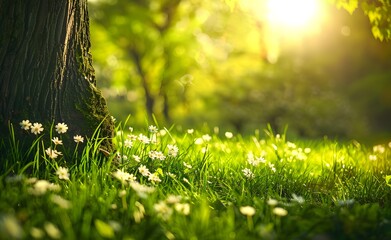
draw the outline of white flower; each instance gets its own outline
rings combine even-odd
[[[163,201],[159,201],[158,203],[154,204],[154,209],[163,220],[168,220],[171,216],[173,212],[172,208],[171,208]]]
[[[62,155],[62,153],[57,151],[58,150],[53,149],[52,150],[50,146],[49,148],[45,150],[45,151],[49,158],[54,159],[58,157],[60,155]]]
[[[54,137],[52,140],[52,142],[56,145],[62,145],[63,143],[61,142],[63,141],[58,138],[59,137]]]
[[[179,213],[183,214],[184,215],[189,215],[190,213],[190,205],[187,203],[176,203],[174,206],[175,210]]]
[[[141,159],[142,158],[137,155],[133,155],[132,158],[133,156],[134,161],[139,162],[140,162]]]
[[[41,123],[34,123],[31,128],[31,133],[32,133],[36,135],[41,133],[44,129],[45,128],[43,128]]]
[[[58,191],[61,189],[59,185],[56,185],[45,180],[38,180],[34,183],[33,187],[28,189],[29,193],[35,195],[41,195],[45,194],[48,190],[53,191]]]
[[[55,130],[60,134],[66,133],[68,129],[68,128],[67,124],[63,123],[59,123],[55,126]]]
[[[225,137],[229,139],[231,139],[233,137],[233,133],[231,132],[225,132]]]
[[[302,196],[297,196],[296,194],[292,194],[292,201],[296,201],[297,203],[302,204],[306,201],[305,200]]]
[[[385,147],[382,145],[377,145],[373,147],[373,152],[376,153],[380,153],[381,154],[385,152]]]
[[[275,199],[269,198],[267,202],[268,205],[271,206],[276,206],[278,203],[279,202]]]
[[[51,197],[51,201],[59,206],[64,209],[68,209],[71,208],[71,202],[65,199],[58,195],[54,194]]]
[[[145,185],[143,185],[135,181],[134,181],[130,183],[130,187],[137,193],[139,197],[144,198],[148,197],[147,196],[147,194],[153,193],[155,190],[155,188],[154,187],[150,187]]]
[[[136,176],[135,178],[133,174],[130,174],[119,169],[116,172],[112,173],[113,176],[119,180],[124,184],[127,182],[132,182],[136,180]]]
[[[377,159],[377,156],[375,155],[369,155],[369,160],[374,161],[378,160]]]
[[[188,129],[187,132],[189,134],[193,134],[194,133],[194,129]]]
[[[178,195],[171,195],[171,194],[167,197],[166,202],[169,204],[174,204],[178,203],[182,200],[182,196]]]
[[[192,166],[191,165],[186,163],[187,162],[183,162],[184,166],[189,169],[192,169]]]
[[[21,127],[21,129],[25,130],[29,130],[32,124],[31,124],[29,120],[21,120],[23,121],[19,123]]]
[[[142,165],[140,165],[140,168],[139,166],[138,171],[144,176],[149,176],[151,174],[149,170],[146,166]]]
[[[202,139],[206,142],[208,142],[212,139],[210,135],[206,134],[202,136]]]
[[[56,172],[57,176],[58,174],[59,179],[68,180],[69,180],[69,174],[68,169],[63,167],[59,167]]]
[[[158,151],[155,151],[153,150],[148,153],[149,158],[151,158],[153,160],[157,159],[162,161],[166,159],[164,158],[166,158],[162,152]]]
[[[244,215],[248,216],[252,216],[254,215],[256,211],[253,207],[249,206],[244,206],[240,207],[240,212]]]
[[[283,208],[279,207],[277,207],[273,209],[273,213],[278,216],[286,216],[288,213],[288,211]]]
[[[160,182],[161,182],[161,180],[157,175],[155,172],[154,174],[150,174],[148,177],[148,180],[155,183]]]
[[[139,141],[145,144],[149,144],[150,143],[150,139],[146,136],[142,134],[139,134],[138,139]]]
[[[150,125],[148,128],[149,132],[153,133],[157,133],[158,132],[158,128],[156,126]]]
[[[132,140],[128,139],[127,138],[124,142],[124,146],[128,148],[130,148],[134,145],[133,144]]]
[[[250,179],[254,178],[255,175],[254,175],[250,169],[246,168],[242,170],[242,171],[246,178]]]
[[[83,143],[84,142],[84,138],[82,136],[78,135],[77,135],[73,137],[75,142],[77,143],[81,143],[79,142]]]
[[[169,156],[176,157],[178,153],[179,150],[177,146],[168,144],[167,146],[168,150],[168,154]]]
[[[194,140],[196,141],[194,143],[197,145],[201,145],[204,141],[202,138],[198,138]]]

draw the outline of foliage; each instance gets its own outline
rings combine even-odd
[[[387,137],[391,130],[388,123],[390,118],[386,113],[391,104],[379,91],[389,92],[389,86],[383,83],[389,74],[390,65],[388,59],[391,50],[390,46],[375,40],[367,29],[368,22],[365,16],[357,11],[351,16],[344,11],[339,11],[333,6],[326,7],[330,15],[327,24],[321,22],[314,33],[296,37],[277,34],[266,28],[261,16],[255,16],[251,8],[238,3],[230,5],[220,1],[205,2],[201,1],[182,0],[158,4],[144,1],[128,3],[123,2],[98,1],[91,4],[93,53],[98,76],[112,113],[120,120],[124,120],[130,112],[136,120],[136,125],[140,127],[145,124],[146,111],[152,113],[161,122],[174,123],[186,126],[218,125],[244,132],[271,123],[275,129],[282,129],[288,124],[291,131],[299,135],[309,137],[335,137],[363,139]],[[173,3],[176,11],[168,24],[163,24],[162,16]],[[138,61],[130,53],[132,48],[139,57]],[[148,84],[143,85],[143,75]],[[141,66],[142,74],[136,69]]]
[[[253,135],[243,136],[230,132],[184,129],[167,129],[151,125],[143,129],[128,128],[126,123],[117,125],[117,153],[99,154],[99,142],[85,142],[87,147],[76,165],[68,162],[70,156],[65,155],[51,160],[39,144],[32,143],[31,152],[38,152],[31,165],[23,159],[16,148],[0,156],[0,237],[8,239],[40,238],[65,239],[232,239],[311,239],[319,237],[334,239],[390,239],[391,190],[389,186],[391,145],[382,144],[369,148],[356,142],[345,143],[330,141],[306,141],[289,139],[287,134],[275,134],[270,127],[262,135],[258,129]],[[33,171],[36,165],[41,166],[40,171]],[[10,140],[18,143],[11,135]],[[45,130],[40,134],[49,134]],[[59,164],[64,168],[59,171]]]

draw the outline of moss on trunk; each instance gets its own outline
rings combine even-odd
[[[0,28],[3,32],[0,36],[0,135],[2,139],[9,137],[8,126],[9,121],[15,126],[24,119],[28,119],[32,122],[41,122],[47,130],[54,123],[64,122],[68,125],[69,131],[64,138],[64,142],[73,143],[73,135],[80,135],[90,138],[99,126],[100,128],[100,137],[108,138],[104,143],[104,147],[110,151],[112,147],[111,139],[113,132],[113,124],[104,99],[96,87],[95,75],[90,52],[89,23],[86,0],[59,0],[55,1],[39,0],[34,1],[22,0],[0,0]],[[23,138],[26,134],[23,130],[14,131],[18,138]]]

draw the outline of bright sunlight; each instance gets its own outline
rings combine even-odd
[[[294,1],[290,0],[267,0],[267,19],[271,25],[277,26],[289,30],[297,30],[306,28],[316,21],[320,13],[320,5],[318,0],[298,0]]]

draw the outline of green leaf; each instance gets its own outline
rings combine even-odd
[[[114,236],[114,231],[112,227],[108,224],[98,219],[97,218],[94,222],[96,228],[98,232],[102,237],[107,238],[113,238]]]

